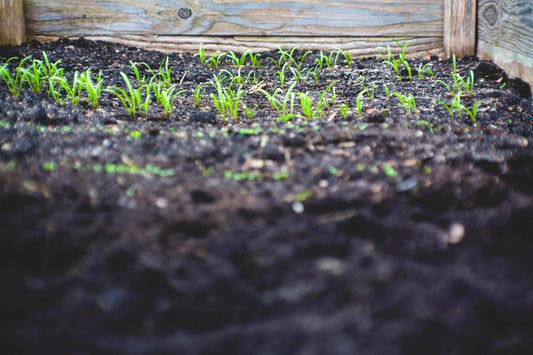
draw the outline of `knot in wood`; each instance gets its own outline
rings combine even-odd
[[[189,8],[182,7],[184,8],[180,8],[177,13],[178,17],[182,19],[186,19],[190,17],[192,14],[192,10]]]
[[[498,8],[493,4],[489,4],[483,11],[483,16],[486,20],[490,26],[494,26],[498,21],[500,14]]]

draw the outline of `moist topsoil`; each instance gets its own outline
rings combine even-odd
[[[413,70],[428,62],[434,74],[419,78],[415,69],[410,80],[404,66],[398,75],[380,57],[357,59],[348,67],[341,58],[337,66],[318,71],[318,84],[312,76],[296,84],[294,91],[309,93],[315,103],[321,92],[335,80],[336,99],[318,120],[296,117],[286,123],[275,121],[279,116],[262,93],[249,86],[243,102],[256,113],[251,119],[240,106],[238,120],[222,119],[209,96],[215,89],[208,82],[223,69],[237,75],[237,69],[229,63],[210,69],[191,53],[168,54],[173,80],[182,92],[168,118],[154,104],[149,112],[129,116],[116,96],[104,92],[97,110],[83,100],[79,106],[57,104],[44,92],[38,95],[25,89],[17,99],[0,83],[0,257],[2,290],[0,294],[1,343],[6,354],[120,354],[529,354],[533,346],[533,137],[531,92],[527,83],[510,79],[493,63],[472,58],[457,60],[457,73],[467,78],[471,69],[475,78],[474,93],[461,98],[466,108],[481,100],[475,124],[466,114],[451,116],[436,98],[448,103],[452,98],[440,80],[450,84],[454,61],[428,57],[408,60]],[[157,70],[167,54],[80,39],[2,48],[1,57],[41,57],[44,50],[52,62],[60,59],[67,77],[91,67],[93,73],[103,72],[104,86],[123,86],[121,70],[133,78],[129,60],[137,64],[142,75],[150,74],[142,62]],[[260,70],[246,63],[240,73],[254,72],[265,90],[287,89],[295,79],[287,69],[285,86],[281,86],[274,60],[281,56],[275,51],[263,54]],[[363,95],[361,116],[355,106],[361,74],[367,87],[376,86],[374,100]],[[407,113],[396,95],[386,96],[385,84],[391,92],[414,95],[418,112]],[[193,90],[204,83],[200,107],[194,105]],[[303,68],[314,66],[318,51],[304,57]],[[350,107],[345,117],[338,111],[343,102]],[[294,111],[300,113],[298,96]],[[295,59],[305,53],[297,49]]]

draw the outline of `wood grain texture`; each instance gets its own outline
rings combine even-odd
[[[0,45],[19,45],[25,41],[25,24],[23,6],[23,0],[0,0]]]
[[[479,40],[511,51],[528,57],[533,58],[533,1],[524,1],[508,0],[504,1],[486,0],[479,0],[479,13],[478,24]]]
[[[503,1],[489,0],[479,0],[478,17],[478,50],[477,55],[482,58],[492,60],[506,70],[511,77],[519,77],[526,81],[533,86],[533,1],[527,1],[507,0]]]
[[[120,36],[85,36],[84,38],[89,40],[113,42],[128,46],[160,51],[164,53],[181,52],[197,52],[200,44],[203,44],[207,54],[210,55],[216,51],[227,52],[231,50],[237,53],[249,50],[256,52],[274,50],[278,48],[290,49],[296,46],[307,49],[328,51],[337,48],[350,51],[355,56],[373,56],[378,54],[375,48],[389,45],[398,54],[398,48],[392,38],[376,37],[367,38],[345,37],[313,37],[312,41],[305,37],[279,36],[268,37],[240,36],[225,36],[221,37],[211,36],[163,36],[141,35],[124,35]],[[436,55],[442,58],[444,51],[442,37],[427,37],[423,38],[413,37],[406,37],[412,42],[408,47],[408,55],[413,56],[419,56]],[[58,36],[48,36],[34,35],[29,38],[43,42],[57,40]]]
[[[399,38],[403,36],[435,37],[443,34],[443,0],[386,0],[382,1],[340,0],[335,1],[317,0],[116,0],[26,0],[27,31],[33,35],[153,35],[272,36],[394,36]],[[179,9],[190,9],[190,14],[182,10],[186,18],[178,16]]]
[[[460,58],[466,55],[475,55],[476,51],[476,19],[477,7],[476,0],[445,0],[444,5],[444,44],[446,52],[446,56],[449,57],[453,54]]]

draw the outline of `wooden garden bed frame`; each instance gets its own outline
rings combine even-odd
[[[49,41],[62,37],[76,38],[82,36],[88,39],[110,41],[128,45],[167,52],[180,51],[196,51],[202,42],[208,52],[217,50],[241,52],[247,49],[257,51],[274,49],[278,47],[291,48],[298,45],[304,48],[323,50],[338,48],[349,51],[356,55],[376,55],[375,47],[394,44],[393,39],[411,41],[410,55],[433,54],[441,57],[473,55],[492,60],[502,67],[513,77],[520,77],[533,85],[533,1],[504,0],[392,0],[370,3],[357,0],[298,0],[294,1],[266,0],[95,0],[0,0],[0,45],[18,45],[27,40]]]

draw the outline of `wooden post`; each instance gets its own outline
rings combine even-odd
[[[24,42],[26,37],[24,15],[23,0],[0,0],[0,45],[19,45]]]
[[[444,0],[444,45],[447,58],[454,54],[460,59],[466,55],[476,55],[476,16],[477,0]]]

